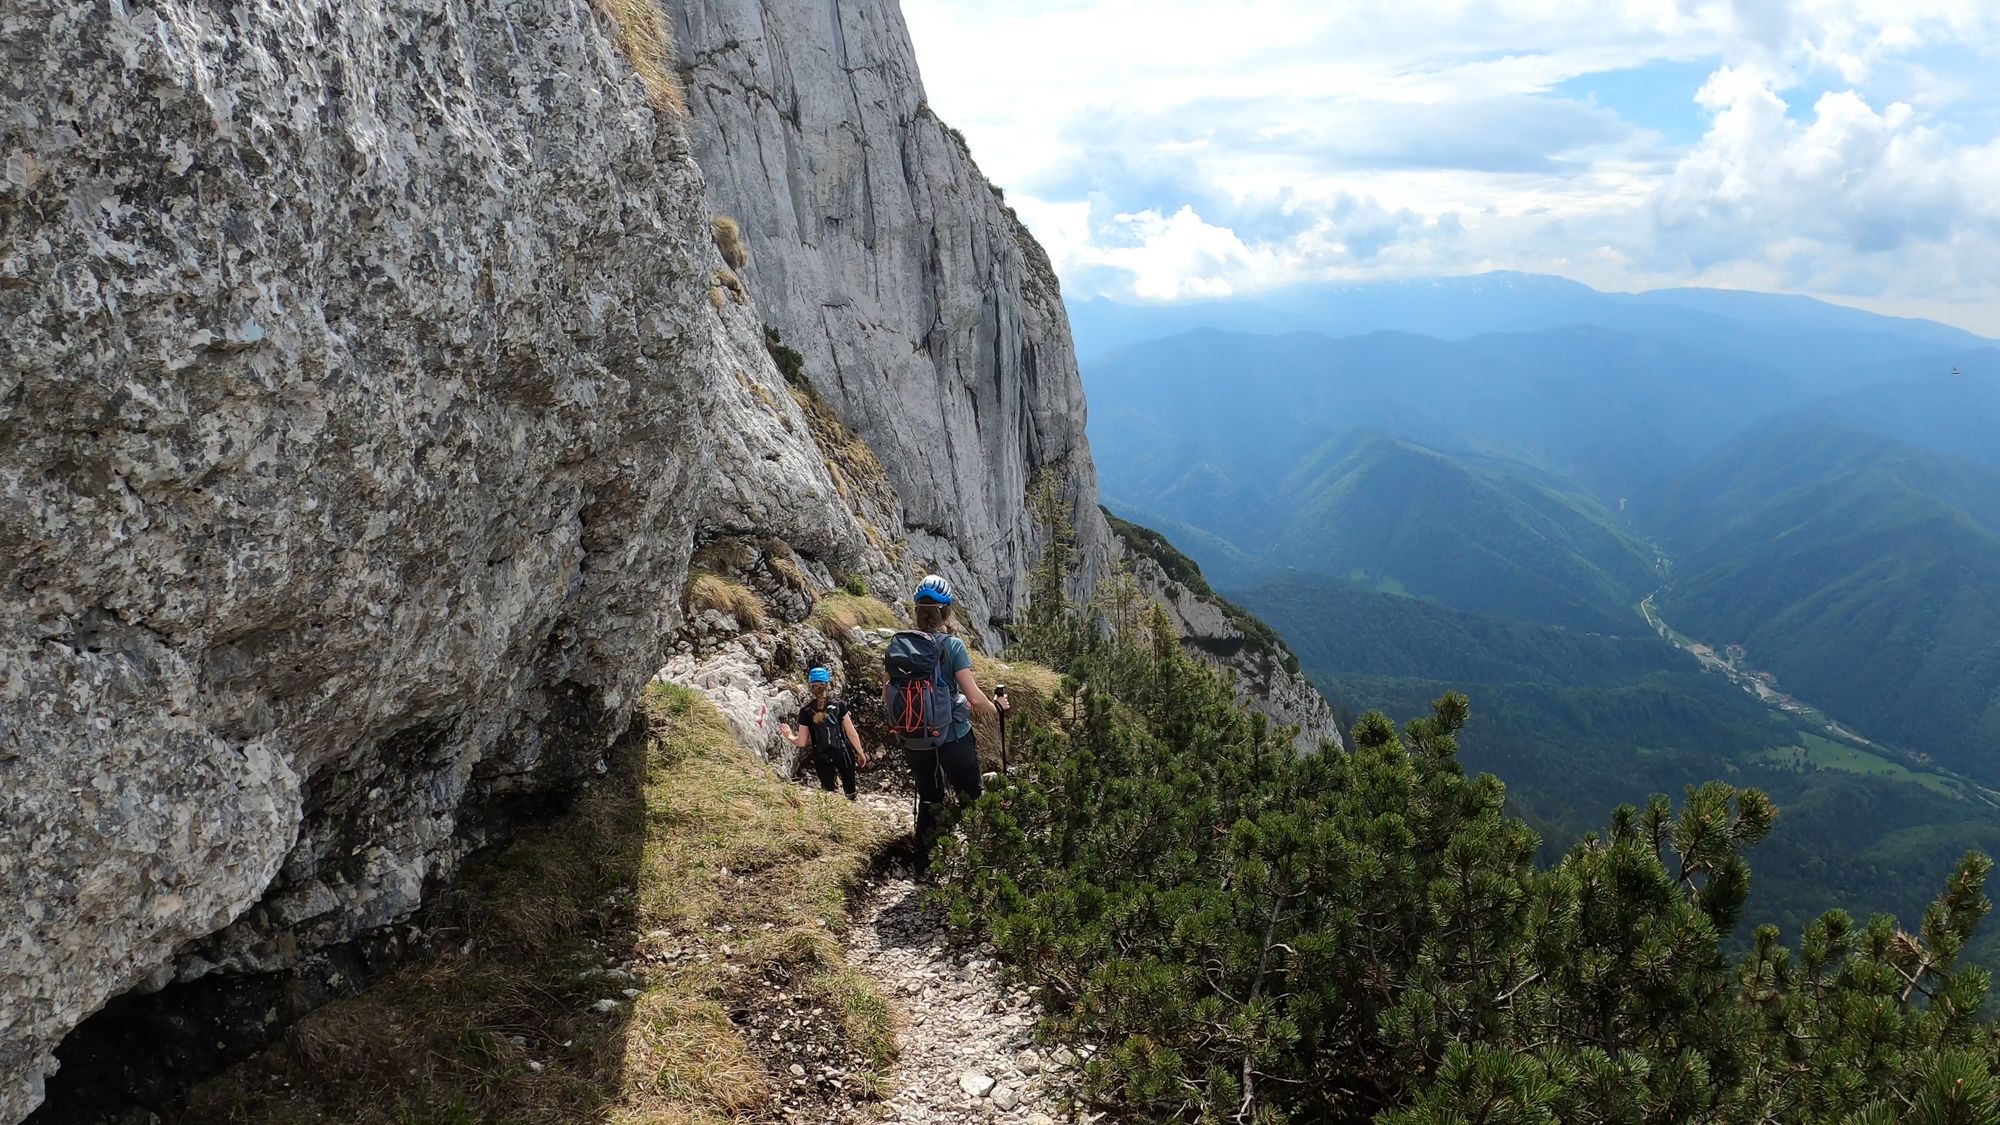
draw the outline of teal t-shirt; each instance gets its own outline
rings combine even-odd
[[[960,670],[968,670],[973,666],[965,643],[955,636],[946,635],[943,639],[940,659],[946,679],[952,691],[957,692],[956,675]],[[954,742],[967,736],[972,732],[969,707],[960,705],[954,712],[954,721],[948,733],[948,741]]]

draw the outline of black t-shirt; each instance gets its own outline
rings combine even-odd
[[[811,746],[815,749],[831,747],[845,747],[847,741],[841,724],[847,713],[846,703],[830,697],[822,705],[808,698],[798,715],[798,724],[811,732]]]

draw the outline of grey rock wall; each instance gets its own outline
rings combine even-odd
[[[1279,643],[1248,635],[1224,604],[1173,579],[1157,561],[1118,538],[1116,542],[1119,561],[1129,569],[1144,593],[1164,608],[1182,638],[1183,649],[1233,677],[1237,698],[1246,708],[1266,715],[1274,725],[1297,728],[1295,743],[1304,752],[1317,752],[1325,741],[1339,742],[1338,722],[1327,699],[1296,667],[1296,658]]]
[[[672,630],[711,455],[704,417],[726,332],[704,295],[716,260],[700,176],[684,136],[655,114],[600,14],[575,0],[155,1],[10,0],[0,11],[0,718],[0,1014],[0,1122],[28,1112],[62,1034],[116,993],[214,971],[269,969],[409,912],[476,839],[481,807],[594,771],[631,695],[658,665]],[[837,519],[797,528],[839,551]]]
[[[741,274],[762,313],[806,359],[806,372],[843,420],[873,447],[895,484],[914,560],[959,582],[973,603],[965,619],[996,640],[995,623],[1010,617],[1026,598],[1025,576],[1044,543],[1024,500],[1033,477],[1048,468],[1063,482],[1081,545],[1078,592],[1089,590],[1110,555],[1109,533],[1096,506],[1096,479],[1084,434],[1084,397],[1055,277],[1045,255],[981,175],[958,135],[931,114],[903,19],[895,0],[668,0],[675,17],[696,149],[715,209],[733,216],[744,228],[751,259]]]

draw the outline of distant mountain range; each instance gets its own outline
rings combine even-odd
[[[1557,843],[1601,821],[1607,804],[1720,776],[1768,787],[1787,811],[1762,877],[1781,917],[1799,923],[1826,904],[1911,911],[1902,888],[1931,885],[1964,847],[2000,847],[2000,752],[2000,345],[1941,324],[1884,317],[1801,298],[1704,290],[1605,295],[1559,279],[1499,274],[1434,282],[1308,288],[1241,301],[1144,308],[1078,302],[1074,318],[1092,409],[1090,434],[1108,507],[1168,534],[1220,590],[1269,620],[1339,706],[1415,714],[1427,698],[1456,687],[1473,695],[1466,759],[1508,781],[1513,804]],[[1867,739],[1852,738],[1806,710],[1771,707],[1653,634],[1635,606],[1647,597],[1685,645],[1740,646],[1743,662]]]
[[[1243,299],[1139,305],[1084,298],[1067,303],[1079,357],[1088,365],[1130,344],[1202,328],[1267,335],[1306,331],[1341,337],[1390,330],[1451,340],[1493,333],[1518,333],[1582,324],[1704,348],[1723,342],[1733,353],[1790,370],[1841,367],[1989,347],[1994,341],[1934,321],[1889,317],[1802,297],[1727,290],[1676,288],[1636,294],[1607,293],[1561,278],[1505,271],[1464,277],[1296,287]]]

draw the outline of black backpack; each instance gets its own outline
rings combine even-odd
[[[892,636],[883,660],[888,679],[883,696],[891,733],[909,749],[934,749],[947,743],[955,717],[955,689],[944,673],[945,637],[920,631],[902,631]]]
[[[846,705],[840,700],[829,698],[825,705],[817,708],[818,715],[824,716],[823,721],[808,722],[812,746],[814,750],[831,749],[846,749],[846,736],[841,724],[847,713]],[[813,706],[809,700],[805,706],[811,710]]]

